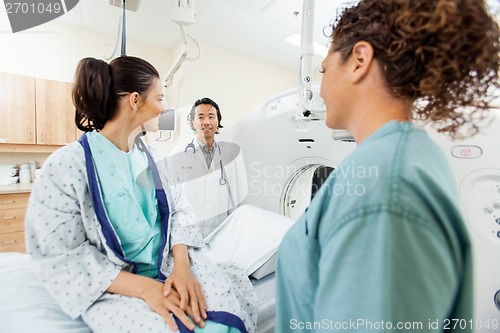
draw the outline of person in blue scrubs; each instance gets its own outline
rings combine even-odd
[[[351,130],[358,146],[331,174],[304,213],[285,236],[278,253],[276,299],[275,332],[380,332],[384,331],[415,332],[442,332],[447,320],[460,320],[469,323],[473,315],[471,247],[461,210],[456,185],[445,156],[415,120],[432,124],[441,132],[452,137],[474,134],[476,116],[491,108],[489,92],[499,85],[500,51],[498,25],[488,12],[485,1],[443,0],[439,1],[362,0],[344,9],[332,25],[330,51],[322,63],[323,75],[320,93],[326,105],[326,125],[330,128]],[[471,331],[473,327],[468,324],[461,332]]]

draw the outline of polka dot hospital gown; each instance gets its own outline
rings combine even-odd
[[[121,270],[131,270],[130,266],[118,258],[109,247],[97,219],[89,192],[83,146],[78,142],[73,142],[52,154],[46,161],[32,191],[27,212],[25,226],[27,248],[36,263],[38,277],[64,311],[73,318],[81,316],[94,332],[171,332],[163,318],[151,310],[142,299],[107,293],[106,290]],[[242,270],[230,265],[213,265],[199,250],[203,243],[200,231],[196,224],[196,215],[177,188],[165,186],[168,182],[165,176],[166,162],[160,152],[153,147],[149,147],[158,167],[170,208],[170,244],[165,247],[161,270],[167,277],[173,268],[173,258],[169,250],[173,245],[181,243],[188,245],[193,275],[201,284],[207,300],[207,310],[222,314],[228,313],[233,319],[238,318],[248,332],[255,332],[257,317],[257,297],[249,280]]]

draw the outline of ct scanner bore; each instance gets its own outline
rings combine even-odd
[[[320,164],[310,164],[302,167],[293,173],[286,183],[284,187],[280,202],[280,213],[295,220],[297,220],[307,207],[314,196],[330,174],[334,169],[334,167]]]

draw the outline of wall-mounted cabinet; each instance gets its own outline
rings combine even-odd
[[[71,95],[72,83],[41,79],[10,74],[0,73],[0,139],[6,139],[8,144],[64,145],[77,139],[77,129],[74,122],[74,108]]]
[[[21,143],[36,144],[35,119],[35,78],[10,74],[0,73],[0,140],[3,139],[10,143]]]
[[[72,100],[71,94],[72,84],[70,83],[50,80],[36,79],[36,136],[37,144],[57,145],[69,143],[76,140],[77,134],[77,129],[75,125],[75,109]]]

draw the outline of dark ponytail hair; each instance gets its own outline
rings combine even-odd
[[[72,92],[73,98],[73,102],[76,108],[75,117],[76,126],[81,130],[87,132],[97,129],[98,130],[102,129],[108,120],[109,120],[115,115],[119,99],[130,93],[136,92],[143,97],[154,82],[154,80],[159,78],[158,72],[151,64],[144,60],[136,57],[128,56],[122,56],[112,60],[109,65],[105,61],[92,58],[85,58],[80,61],[77,68],[75,76],[75,81]]]

